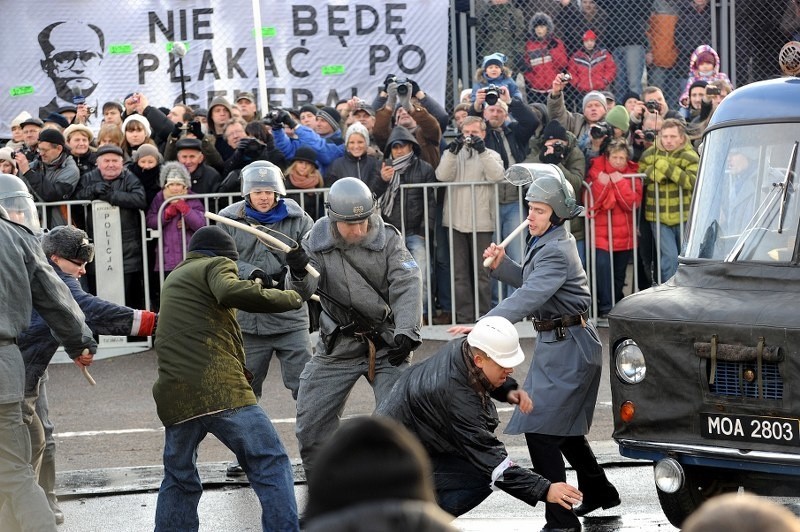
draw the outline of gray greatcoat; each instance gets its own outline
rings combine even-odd
[[[284,252],[269,248],[260,242],[254,235],[224,224],[218,225],[234,238],[239,255],[237,265],[241,279],[248,279],[255,269],[259,269],[268,275],[276,279],[285,275],[286,271]],[[307,306],[305,302],[301,308],[280,313],[252,313],[240,310],[237,315],[237,319],[243,332],[256,335],[269,335],[308,329],[309,325]],[[287,207],[288,216],[279,222],[265,226],[269,229],[268,234],[282,241],[290,247],[296,246],[309,231],[314,223],[311,218],[293,199],[281,198]],[[232,219],[241,223],[259,225],[258,221],[245,217],[245,200],[243,200],[223,209],[219,214],[224,217]]]
[[[585,328],[579,324],[567,328],[566,338],[559,341],[555,331],[538,332],[533,360],[523,388],[533,399],[535,407],[532,413],[525,415],[516,409],[506,429],[508,434],[535,433],[562,436],[586,435],[591,425],[601,377],[602,347],[597,332],[592,324],[587,322]],[[591,301],[585,272],[578,256],[574,237],[561,225],[552,229],[529,246],[522,267],[506,256],[492,276],[519,289],[487,314],[502,316],[514,323],[529,315],[544,321],[587,312]]]

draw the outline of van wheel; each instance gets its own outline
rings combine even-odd
[[[662,510],[670,523],[677,528],[681,528],[685,519],[695,511],[707,499],[726,492],[736,491],[737,487],[716,480],[707,478],[711,475],[704,475],[704,468],[698,468],[684,467],[685,483],[676,493],[666,493],[657,488],[657,493]]]

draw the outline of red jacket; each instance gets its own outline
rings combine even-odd
[[[606,90],[610,87],[616,76],[616,65],[612,55],[605,49],[595,50],[588,52],[583,48],[574,53],[570,60],[568,70],[572,77],[571,83],[582,95],[591,91],[601,91]]]
[[[634,246],[633,231],[633,212],[634,206],[638,210],[641,205],[642,195],[642,179],[625,177],[616,183],[609,181],[606,185],[599,184],[598,175],[603,172],[608,174],[618,171],[609,164],[606,154],[593,159],[591,166],[587,173],[586,181],[589,185],[593,198],[593,203],[589,200],[589,216],[594,218],[595,224],[595,245],[597,249],[609,251],[609,220],[608,215],[610,211],[611,229],[613,240],[613,247],[614,251],[632,250]],[[629,160],[627,168],[619,173],[625,174],[638,174],[638,164]]]
[[[566,50],[563,43],[560,39],[553,37],[546,40],[528,40],[525,45],[524,62],[529,70],[524,73],[527,85],[533,90],[540,92],[550,91],[554,78],[567,67],[568,61]]]

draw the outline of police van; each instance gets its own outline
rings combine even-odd
[[[720,102],[705,133],[699,171],[677,273],[665,283],[627,297],[609,315],[609,340],[615,439],[623,456],[652,461],[659,502],[667,518],[676,527],[708,497],[741,489],[761,495],[800,496],[800,238],[800,180],[798,174],[798,148],[800,136],[800,79],[791,76],[745,85]]]

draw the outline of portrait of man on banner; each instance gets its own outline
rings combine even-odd
[[[102,30],[95,25],[77,21],[59,21],[48,25],[37,36],[44,57],[40,62],[42,70],[53,82],[56,93],[49,103],[39,108],[39,116],[43,119],[63,106],[74,106],[83,97],[88,105],[89,99],[97,87],[100,77],[100,65],[104,56],[105,39]],[[96,102],[89,107],[97,108]]]

